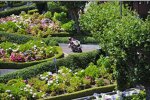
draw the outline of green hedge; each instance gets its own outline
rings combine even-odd
[[[0,31],[0,42],[2,42],[6,41],[20,44],[26,43],[28,41],[34,39],[41,39],[33,36],[19,34],[13,33],[15,34],[11,33],[8,33]],[[43,40],[49,45],[53,45],[51,46],[58,45],[58,43],[56,42],[63,43],[68,43],[68,37],[49,37],[47,38],[43,38]],[[97,43],[99,42],[92,37],[86,36],[75,36],[75,38],[79,40],[81,43]]]
[[[46,100],[69,100],[77,98],[79,98],[92,95],[95,93],[112,92],[111,91],[115,90],[116,84],[111,85],[105,86],[104,86],[92,88],[87,89],[79,91],[72,93],[60,95],[51,97],[52,96],[50,96],[46,98],[43,99]],[[43,100],[41,99],[40,99],[38,100]]]
[[[13,34],[0,31],[0,42],[2,42],[6,41],[15,43],[20,44],[26,43],[28,41],[33,39],[33,37],[19,34],[14,34],[16,33]]]
[[[0,43],[3,42],[7,41],[10,42],[16,43],[19,44],[23,44],[29,41],[30,40],[37,39],[35,40],[40,39],[42,38],[39,38],[31,36],[19,34],[13,33],[15,34],[9,33],[8,33],[0,31]],[[47,39],[43,38],[42,40],[46,42],[47,45],[56,46],[58,46],[58,43],[54,40],[56,39]]]
[[[90,62],[96,62],[96,61],[99,57],[101,54],[102,53],[96,50],[93,51],[84,53],[73,54],[68,56],[64,58],[58,59],[56,63],[57,68],[59,66],[66,66],[72,69],[81,67],[82,68],[86,68]],[[21,78],[25,79],[33,77],[39,74],[41,74],[48,71],[55,71],[55,69],[54,62],[50,61],[48,62],[41,63],[33,66],[32,66],[22,69],[18,70],[18,71],[2,75],[1,77],[0,75],[0,82],[6,82],[11,79],[17,78]]]
[[[21,13],[21,11],[23,11],[27,12],[29,10],[37,8],[35,6],[35,4],[32,5],[28,6],[26,6],[16,7],[5,11],[1,11],[0,13],[0,17],[5,17],[13,14],[17,15]]]
[[[27,62],[20,63],[18,62],[19,63],[15,62],[6,62],[0,61],[0,69],[20,69],[31,66],[37,64],[48,61],[53,60],[55,58],[61,58],[63,56],[63,52],[61,48],[60,47],[56,47],[56,48],[58,52],[58,54],[53,57],[50,58],[37,61]]]
[[[74,38],[79,40],[80,42],[85,44],[88,43],[95,43],[93,44],[98,43],[99,43],[95,38],[87,36],[74,36]],[[60,43],[68,43],[68,37],[49,37],[47,38],[52,39]]]
[[[15,7],[17,7],[25,5],[27,2],[21,1],[13,1],[13,2],[12,6]]]

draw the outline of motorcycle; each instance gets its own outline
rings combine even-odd
[[[71,43],[69,43],[69,46],[73,52],[78,52],[78,53],[82,52],[81,46],[79,41],[74,41]]]

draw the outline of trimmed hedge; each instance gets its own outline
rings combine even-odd
[[[53,60],[55,58],[61,58],[63,56],[63,52],[61,48],[60,47],[56,47],[56,48],[58,52],[58,54],[50,58],[45,59],[37,61],[25,62],[22,63],[18,62],[6,62],[0,61],[0,69],[20,69],[31,66],[37,64],[48,61]]]
[[[73,54],[68,56],[64,58],[59,59],[56,61],[56,65],[57,67],[60,66],[66,66],[72,69],[80,67],[82,68],[86,68],[90,62],[94,62],[95,63],[101,54],[102,53],[97,50],[94,50],[94,51],[83,53]],[[32,66],[22,69],[18,70],[18,71],[2,75],[1,77],[0,75],[0,82],[4,82],[4,83],[11,79],[17,78],[21,78],[25,79],[33,77],[37,75],[37,74],[41,74],[48,71],[56,71],[55,64],[53,61],[48,61],[50,62],[46,62],[42,63]]]
[[[22,44],[28,42],[28,41],[33,39],[33,37],[19,34],[15,34],[14,32],[14,34],[10,33],[8,33],[0,31],[0,42],[8,41],[9,42],[17,43],[18,44]]]
[[[90,44],[95,43],[93,44],[98,43],[99,43],[95,38],[87,36],[74,36],[75,39],[77,39],[82,43],[86,44],[87,43],[92,43]],[[48,39],[52,39],[60,43],[68,43],[68,37],[48,37]]]
[[[17,7],[25,5],[27,2],[23,1],[18,1],[20,2],[14,1],[13,2],[12,6],[15,7]]]
[[[46,100],[69,100],[77,98],[79,98],[92,95],[95,93],[112,92],[111,91],[115,90],[116,84],[111,85],[105,86],[104,86],[92,88],[87,89],[79,91],[72,93],[60,95],[51,97],[52,96],[50,96],[46,98],[43,99]],[[41,99],[40,99],[38,100],[43,100]]]
[[[32,40],[37,39],[35,40],[40,39],[42,38],[39,38],[31,36],[19,34],[13,33],[15,34],[9,33],[8,33],[0,31],[0,43],[3,42],[4,42],[6,41],[15,43],[19,44],[23,44],[29,41],[30,40]],[[47,39],[43,38],[42,37],[43,42],[44,40],[46,44],[52,46],[58,46],[58,43],[54,40],[56,39],[51,39],[45,38]]]
[[[8,33],[0,31],[0,42],[2,42],[6,41],[20,44],[26,43],[28,41],[34,39],[41,39],[33,36],[19,34],[13,33],[15,34],[11,33]],[[49,37],[47,38],[41,38],[49,45],[53,45],[51,46],[58,45],[58,43],[56,42],[63,43],[68,43],[68,37]],[[98,43],[98,41],[92,37],[86,36],[77,36],[74,38],[78,39],[81,43]]]
[[[17,15],[21,13],[21,11],[23,11],[27,12],[28,10],[35,9],[36,8],[35,4],[31,4],[33,5],[27,6],[16,7],[5,11],[1,11],[0,13],[0,17],[5,17],[13,14]]]

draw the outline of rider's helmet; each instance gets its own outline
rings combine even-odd
[[[67,39],[70,41],[73,39],[70,37]]]

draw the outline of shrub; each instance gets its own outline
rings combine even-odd
[[[29,10],[28,13],[29,14],[31,15],[38,12],[38,9],[32,9],[34,10]]]
[[[33,5],[27,6],[23,6],[10,9],[6,11],[1,11],[0,13],[0,17],[5,17],[10,15],[15,14],[17,15],[21,13],[21,11],[23,11],[27,12],[28,10],[35,9],[36,8],[34,4]]]
[[[62,22],[66,22],[66,18],[67,14],[64,12],[59,13],[55,12],[52,19],[55,21],[57,21],[57,20]]]
[[[47,2],[47,7],[49,12],[50,10],[52,13],[57,12],[63,12],[61,11],[66,12],[67,11],[66,7],[61,5],[59,2],[50,1],[52,2]]]
[[[119,8],[120,10],[119,2],[109,2],[101,5],[95,4],[91,5],[91,9],[90,7],[83,17],[84,21],[82,19],[81,23],[83,23],[83,27],[85,25],[87,29],[94,33],[97,38],[100,42],[100,44],[103,50],[108,53],[110,57],[112,57],[117,66],[116,67],[116,75],[118,87],[119,89],[123,90],[126,88],[136,84],[141,84],[146,87],[145,88],[147,93],[148,98],[150,97],[149,88],[150,79],[149,78],[150,73],[148,69],[150,68],[149,60],[150,58],[149,54],[150,49],[150,45],[148,45],[150,41],[150,33],[149,29],[150,29],[148,20],[144,21],[137,17],[137,15],[127,9],[126,10],[123,6],[123,12],[122,17],[120,17]],[[126,20],[128,19],[129,21]]]
[[[99,70],[96,65],[95,65],[91,63],[85,70],[85,75],[91,77],[93,79],[98,78],[100,73],[99,74]]]
[[[49,11],[47,11],[44,15],[45,18],[47,18],[51,19],[52,17],[52,13]]]
[[[12,5],[14,7],[18,7],[26,4],[26,2],[22,1],[16,1],[14,2],[13,0]]]
[[[71,31],[75,30],[74,27],[74,21],[72,20],[68,22],[63,24],[61,27],[62,29],[63,27],[63,30],[67,31]]]

